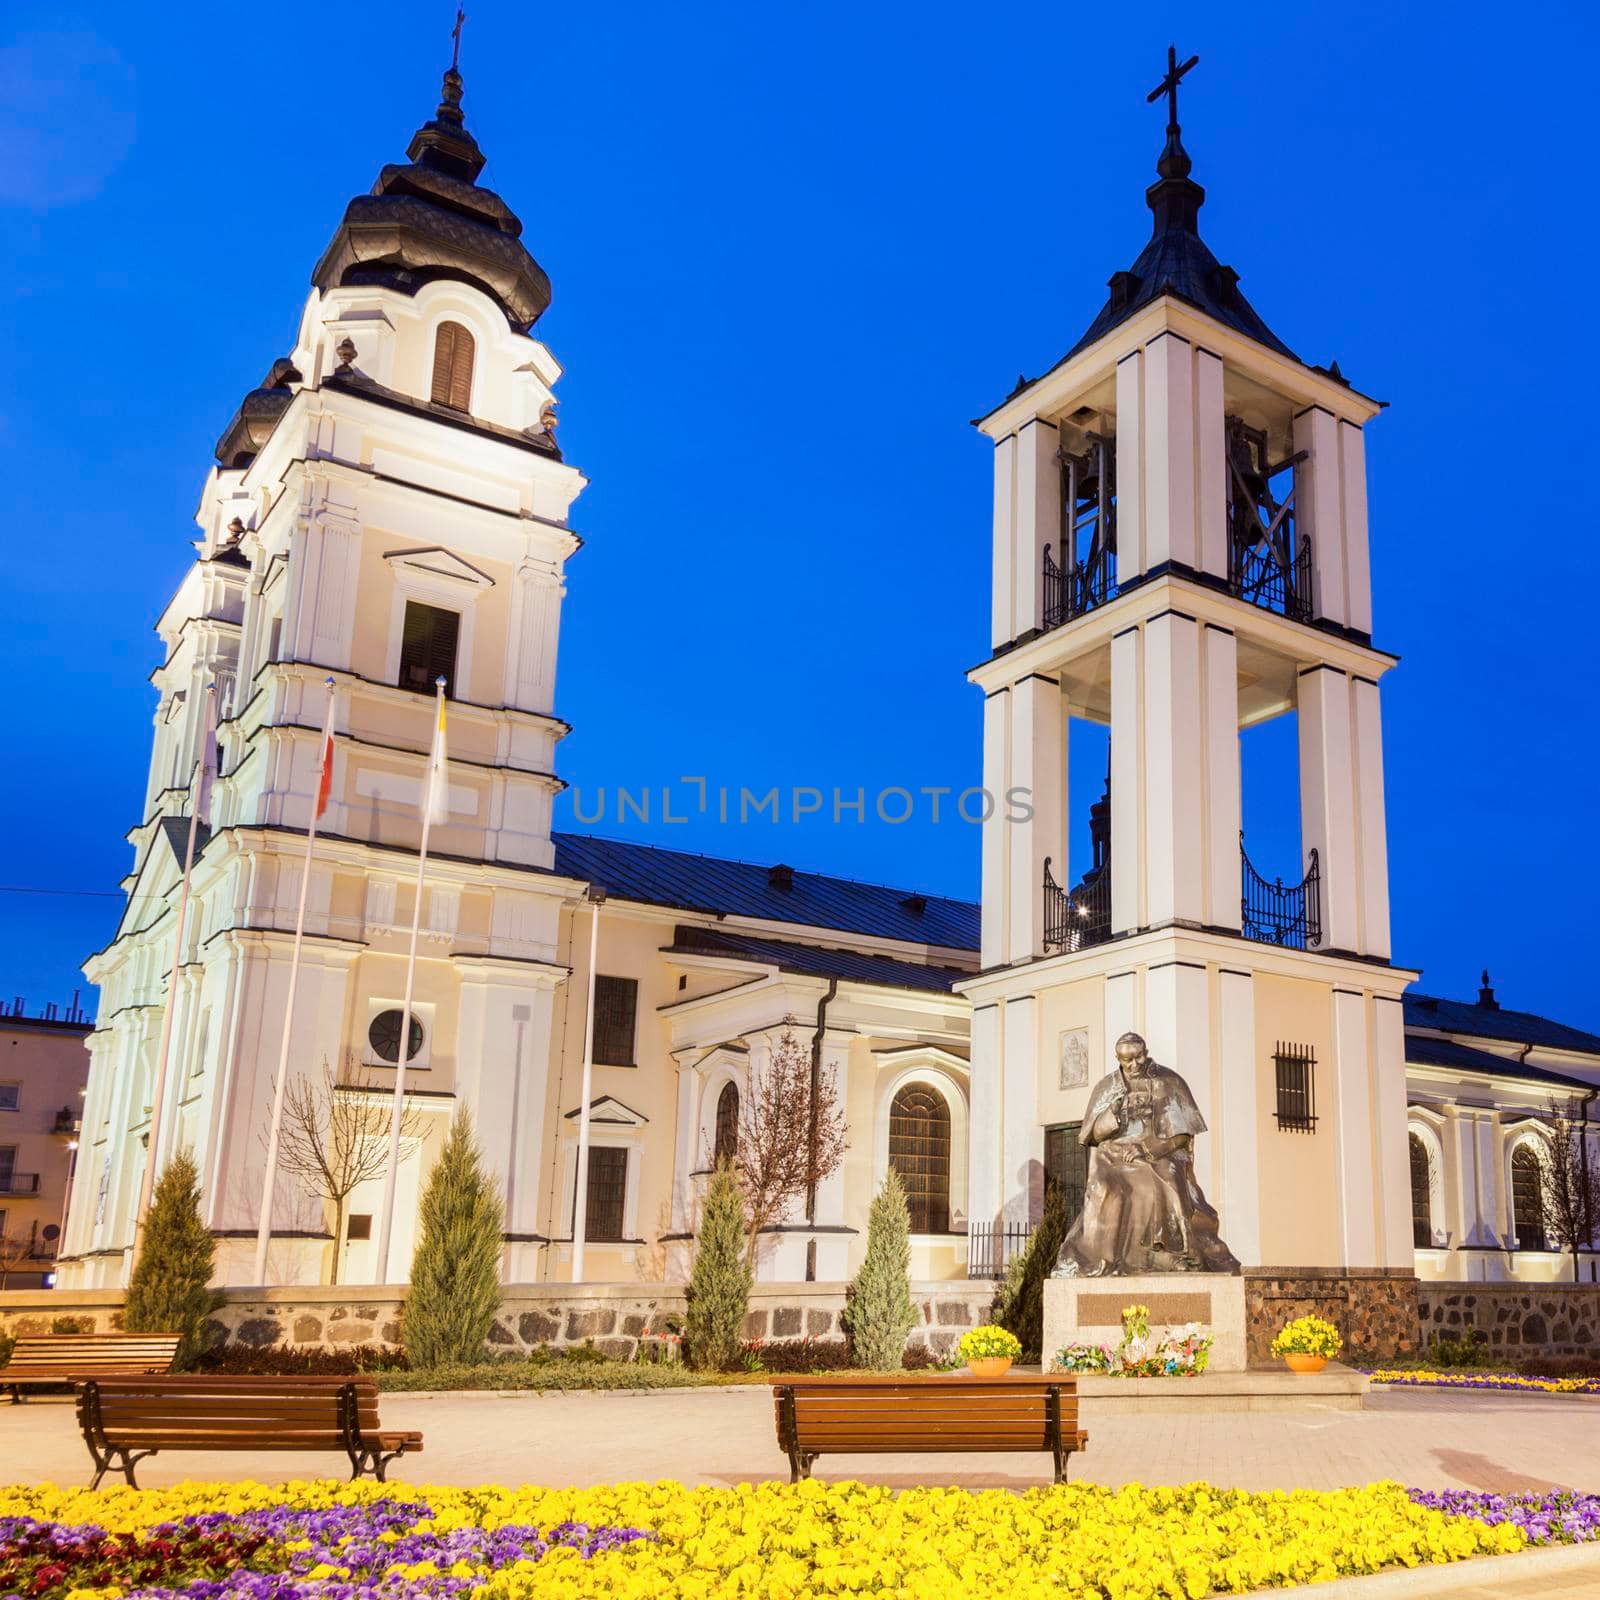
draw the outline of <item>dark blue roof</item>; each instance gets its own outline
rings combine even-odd
[[[936,946],[977,951],[979,941],[979,907],[974,903],[797,870],[788,876],[788,888],[773,882],[772,867],[631,842],[558,832],[553,835],[556,872],[599,885],[618,898],[687,910],[774,920]]]
[[[764,939],[699,927],[679,926],[667,953],[701,953],[724,954],[776,966],[781,971],[896,988],[949,993],[956,981],[972,973],[946,967],[925,965],[857,951],[825,948],[773,939]]]
[[[1561,1024],[1535,1014],[1409,992],[1403,997],[1406,1026],[1468,1035],[1537,1047],[1600,1054],[1600,1036]]]
[[[1418,1065],[1429,1065],[1578,1089],[1596,1087],[1577,1078],[1526,1062],[1485,1051],[1450,1040],[1408,1032],[1405,1043],[1406,1062]]]

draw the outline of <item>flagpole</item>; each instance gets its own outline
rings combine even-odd
[[[588,892],[592,912],[584,1048],[581,1083],[575,1182],[571,1282],[578,1283],[584,1281],[587,1215],[588,1161],[590,1134],[590,1103],[592,1092],[593,1047],[599,922],[600,908],[605,898],[604,890],[592,885]]]
[[[185,930],[198,825],[210,792],[210,778],[215,769],[215,685],[206,685],[200,754],[191,795],[189,823],[174,936],[173,956],[165,1000],[150,1114],[146,1162],[141,1182],[129,1272],[138,1261],[155,1184],[159,1134],[162,1122],[177,990],[183,955]]]
[[[431,828],[441,783],[447,806],[447,780],[435,767],[443,758],[442,742],[445,678],[436,678],[437,720],[429,771],[424,780],[422,802],[422,823],[399,1039],[398,1043],[389,1139],[389,1160],[385,1176],[376,1262],[379,1284],[390,1283],[389,1265],[400,1154],[406,1062],[408,1058],[414,994],[414,979],[426,861]]]
[[[281,1127],[297,993],[309,883],[318,823],[326,802],[330,772],[335,708],[334,697],[335,680],[331,676],[326,679],[328,693],[323,737],[319,750],[318,777],[304,851],[283,1028],[268,1138],[260,1217],[252,1283],[267,1285],[267,1262],[271,1233],[271,1218],[279,1154]]]

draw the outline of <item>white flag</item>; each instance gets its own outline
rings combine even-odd
[[[445,702],[442,685],[437,691],[437,719],[420,808],[423,819],[431,823],[442,823],[448,821],[449,811]]]

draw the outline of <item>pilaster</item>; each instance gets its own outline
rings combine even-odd
[[[1141,731],[1144,695],[1144,641],[1141,629],[1130,626],[1111,640],[1111,703],[1110,766],[1112,898],[1111,924],[1114,933],[1130,932],[1146,924],[1145,903]]]
[[[1144,628],[1144,687],[1145,923],[1158,927],[1174,921],[1202,923],[1206,908],[1203,893],[1200,628],[1193,618],[1170,610],[1150,620]]]
[[[985,969],[1007,961],[1011,940],[1008,894],[1010,889],[1008,851],[1010,832],[1005,820],[1005,794],[1010,785],[1010,690],[1002,689],[986,697],[984,704],[983,741],[984,786],[989,797],[988,811],[980,826],[981,868],[980,961]]]
[[[1241,802],[1237,640],[1232,632],[1208,623],[1202,631],[1204,774],[1204,800],[1202,822],[1204,842],[1204,920],[1209,926],[1237,931],[1241,928],[1241,869],[1239,845]]]
[[[1066,564],[1061,549],[1061,470],[1058,458],[1059,436],[1055,425],[1035,417],[1019,429],[1016,445],[1015,524],[1012,532],[1015,598],[1011,622],[1013,637],[1043,625],[1043,555],[1045,544],[1054,544],[1057,564]]]
[[[1064,717],[1060,684],[1054,679],[1033,674],[1014,685],[1009,696],[1011,716],[1011,768],[1007,790],[991,797],[1007,835],[1010,922],[1008,957],[1012,962],[1044,954],[1044,869],[1048,857],[1056,883],[1070,888],[1066,847]]]
[[[1364,954],[1387,958],[1391,951],[1386,825],[1386,811],[1379,686],[1372,680],[1357,677],[1350,680],[1354,723],[1352,740],[1359,871],[1360,918],[1359,949]]]
[[[1332,1033],[1334,1056],[1331,1066],[1339,1179],[1339,1211],[1344,1265],[1355,1269],[1378,1266],[1378,1216],[1382,1201],[1380,1175],[1375,1166],[1374,1112],[1365,1000],[1359,992],[1337,989],[1332,992]]]
[[[1260,1191],[1258,1148],[1262,1133],[1257,1085],[1254,979],[1249,972],[1223,969],[1218,973],[1219,1043],[1218,1098],[1215,1137],[1222,1154],[1220,1178],[1214,1202],[1220,1214],[1222,1238],[1245,1266],[1261,1264]]]
[[[1001,1166],[1003,1125],[1001,1008],[997,1003],[973,1007],[971,1025],[969,1099],[970,1131],[969,1172],[969,1216],[972,1227],[994,1226],[1003,1210]]]
[[[1358,865],[1356,851],[1349,678],[1340,670],[1323,664],[1299,673],[1298,686],[1302,843],[1308,861],[1314,848],[1320,862],[1321,950],[1358,951],[1360,940],[1357,906]]]
[[[1032,995],[1005,1002],[1003,1049],[1003,1102],[1002,1189],[1004,1217],[1008,1225],[1028,1225],[1037,1218],[1041,1187],[1042,1134],[1038,1118],[1038,1000]]]

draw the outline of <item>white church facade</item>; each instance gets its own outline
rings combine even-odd
[[[1482,1279],[1571,1276],[1540,1215],[1536,1178],[1553,1113],[1600,1093],[1600,1038],[1496,1005],[1419,997],[1391,960],[1380,710],[1387,655],[1373,626],[1364,449],[1376,402],[1281,345],[1199,238],[1200,191],[1173,118],[1150,201],[1153,238],[1072,352],[980,421],[995,450],[992,657],[970,674],[984,696],[984,787],[1031,794],[1028,817],[983,825],[981,904],[557,831],[560,619],[584,478],[556,443],[557,362],[533,331],[551,292],[509,206],[486,188],[453,68],[437,113],[346,214],[316,269],[296,340],[223,431],[200,501],[195,562],[163,614],[150,776],[121,926],[85,969],[102,994],[59,1283],[84,1289],[125,1282],[145,1163],[194,1150],[224,1284],[252,1284],[264,1153],[326,704],[333,697],[334,774],[312,859],[290,1057],[297,1072],[333,1071],[348,1094],[387,1100],[399,1056],[408,931],[421,915],[391,1278],[410,1260],[419,1190],[456,1105],[469,1107],[506,1200],[505,1281],[571,1278],[586,1014],[594,997],[584,1272],[591,1281],[681,1279],[705,1176],[777,1041],[792,1033],[838,1084],[850,1130],[845,1165],[765,1241],[761,1278],[839,1282],[860,1263],[868,1204],[891,1163],[908,1179],[918,1280],[989,1273],[1037,1217],[1046,1179],[1081,1184],[1076,1125],[1118,1033],[1134,1027],[1192,1086],[1208,1124],[1198,1174],[1246,1271]],[[1292,712],[1298,721],[1304,859],[1284,884],[1261,877],[1241,845],[1241,730]],[[335,1236],[332,1209],[279,1181],[269,1282],[375,1281],[380,1180],[355,1191]],[[192,876],[159,1127],[151,1117],[190,801],[214,689],[218,767]],[[441,675],[450,708],[449,818],[433,830],[423,906],[414,907],[418,812]],[[1073,719],[1109,728],[1110,780],[1089,862],[1068,861],[1068,835],[1104,785],[1067,770]]]

